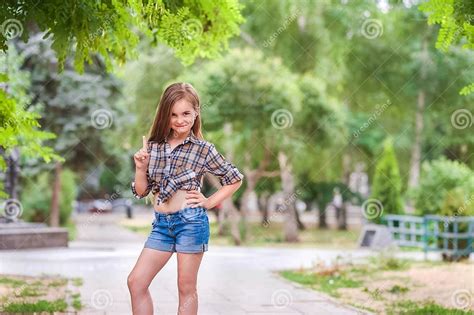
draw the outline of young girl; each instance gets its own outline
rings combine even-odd
[[[177,252],[179,305],[178,314],[197,314],[198,300],[196,285],[198,271],[204,252],[208,250],[209,228],[208,210],[233,194],[241,185],[243,176],[235,166],[229,162],[218,152],[213,144],[204,140],[201,133],[200,104],[198,94],[189,83],[175,83],[168,86],[161,97],[155,118],[147,139],[143,136],[143,147],[133,156],[136,168],[135,179],[130,186],[136,198],[142,198],[152,192],[155,219],[152,224],[152,230],[136,263],[128,278],[128,285],[131,296],[133,315],[153,314],[152,299],[148,288],[152,280],[172,256],[173,252]],[[207,172],[217,175],[223,187],[207,198],[200,191],[203,175]]]

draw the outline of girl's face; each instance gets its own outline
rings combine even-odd
[[[197,114],[194,109],[192,105],[185,99],[181,99],[174,104],[172,108],[171,119],[170,123],[171,129],[173,129],[175,133],[178,137],[180,136],[187,135],[191,129],[194,123]]]

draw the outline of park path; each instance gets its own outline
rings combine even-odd
[[[199,314],[337,314],[370,314],[341,304],[327,296],[288,281],[277,275],[275,271],[288,268],[309,267],[317,260],[328,262],[340,256],[350,259],[359,259],[371,254],[367,251],[347,251],[312,249],[235,247],[213,246],[211,238],[208,252],[204,256],[200,269],[198,283],[199,301]],[[82,214],[76,217],[78,225],[77,240],[70,243],[69,248],[59,248],[1,251],[0,273],[7,274],[39,275],[43,273],[83,278],[84,283],[80,290],[84,307],[80,314],[131,314],[131,308],[126,280],[142,248],[146,237],[131,232],[118,226],[116,222],[124,216],[120,214],[92,215]],[[155,314],[176,314],[178,304],[176,255],[173,255],[169,262],[156,277],[150,286],[155,308]],[[140,214],[151,223],[153,213]]]

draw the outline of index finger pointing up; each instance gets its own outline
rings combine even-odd
[[[142,136],[143,145],[142,148],[143,150],[147,150],[147,141],[145,136]]]

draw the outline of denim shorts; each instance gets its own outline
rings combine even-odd
[[[152,230],[144,246],[144,247],[163,251],[185,253],[198,253],[208,251],[208,243],[210,234],[209,227],[208,210],[203,207],[194,207],[196,208],[187,207],[173,213],[167,214],[154,211],[155,217],[152,224]]]

